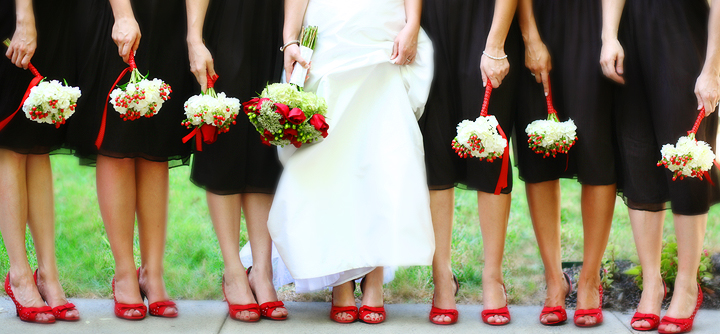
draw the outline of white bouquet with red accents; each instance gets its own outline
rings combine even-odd
[[[710,145],[703,141],[696,140],[695,135],[701,122],[705,115],[704,107],[700,113],[692,130],[688,132],[688,136],[683,136],[679,138],[676,145],[666,144],[661,148],[662,159],[656,164],[659,166],[664,166],[673,172],[673,180],[696,177],[702,180],[704,178],[710,179],[709,171],[715,162],[715,156]]]
[[[41,123],[54,124],[58,129],[68,118],[74,114],[77,102],[81,95],[80,88],[64,85],[55,79],[50,81],[41,81],[38,85],[31,88],[29,96],[25,101],[22,108],[28,118],[36,122]]]
[[[457,135],[452,142],[452,146],[455,151],[460,157],[465,158],[469,156],[475,157],[481,160],[486,159],[491,162],[495,159],[503,156],[508,141],[500,135],[497,129],[499,124],[495,116],[480,116],[475,121],[465,120],[458,124],[457,129]]]

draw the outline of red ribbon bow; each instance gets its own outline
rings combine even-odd
[[[691,134],[695,135],[699,129],[699,127],[706,114],[705,108],[703,107],[700,111],[700,112],[694,124],[692,130],[688,131],[688,135],[692,135]],[[704,171],[703,175],[708,181],[712,186],[714,186],[714,182],[712,180],[711,176],[708,171]],[[720,169],[720,164],[716,161],[718,160],[713,160],[713,162],[716,168]]]
[[[217,139],[218,132],[216,127],[212,125],[207,124],[203,124],[202,126],[197,127],[190,133],[184,137],[181,142],[186,143],[194,136],[196,145],[196,150],[200,152],[202,151],[202,142],[205,142],[206,144],[210,144],[214,143]],[[214,88],[215,83],[219,77],[218,75],[212,76],[206,73],[207,83],[207,89]]]
[[[111,93],[122,78],[129,72],[137,68],[134,57],[134,52],[130,52],[128,64],[130,65],[122,71],[112,86],[107,96],[106,101],[103,112],[100,129],[97,137],[95,143],[96,148],[99,150],[101,146],[104,139],[106,124],[107,110],[110,97]]]
[[[19,106],[14,113],[13,113],[8,117],[0,122],[0,131],[4,128],[22,108],[26,100],[29,96],[32,88],[39,84],[44,78],[39,72],[32,64],[28,64],[28,68],[34,76],[34,77],[29,84],[24,94]]]
[[[502,158],[502,165],[501,172],[494,192],[495,196],[501,194],[501,190],[508,187],[507,179],[509,171],[509,143],[507,137],[499,124],[498,123],[497,129],[502,138],[506,140],[506,146]],[[490,95],[493,87],[489,79],[487,83],[482,106],[480,115],[485,117],[488,116],[488,108]]]

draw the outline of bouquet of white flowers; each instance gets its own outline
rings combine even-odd
[[[34,121],[41,123],[53,124],[58,128],[65,123],[66,119],[74,114],[77,102],[81,95],[80,89],[76,87],[71,87],[56,80],[50,81],[42,81],[36,86],[31,89],[28,97],[23,104],[23,110],[28,118]]]
[[[138,71],[134,61],[134,56],[131,52],[130,57],[131,78],[129,82],[124,85],[119,86],[110,93],[110,102],[123,120],[136,120],[142,117],[151,117],[158,113],[161,108],[164,101],[170,99],[171,87],[160,79],[155,79],[149,80]]]
[[[548,109],[548,115],[547,119],[533,121],[524,129],[529,137],[528,142],[529,146],[535,153],[542,154],[544,158],[551,156],[555,158],[558,153],[567,153],[577,140],[576,132],[577,128],[572,119],[564,122],[560,122],[552,102],[552,95],[550,92],[546,97]]]
[[[239,112],[240,107],[240,103],[237,98],[227,97],[225,93],[215,93],[214,84],[218,76],[213,77],[207,76],[207,89],[204,93],[190,97],[184,104],[184,108],[187,118],[181,123],[189,129],[195,128],[189,135],[182,139],[184,143],[194,136],[196,137],[196,150],[202,151],[201,143],[212,144],[216,139],[218,134],[229,131],[230,125],[236,124],[236,118]]]
[[[679,138],[676,145],[668,144],[663,145],[661,151],[662,159],[656,164],[659,166],[664,166],[673,172],[673,180],[680,179],[687,177],[696,177],[700,179],[707,178],[711,183],[709,172],[715,160],[715,156],[710,145],[703,141],[696,140],[695,135],[701,122],[705,115],[705,109],[703,108],[700,113],[692,130],[688,132],[688,136],[683,136]]]

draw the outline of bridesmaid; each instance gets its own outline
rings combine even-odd
[[[165,247],[168,203],[168,167],[186,164],[189,158],[189,146],[180,141],[186,131],[179,123],[184,119],[183,104],[191,94],[192,76],[182,69],[188,66],[185,38],[185,6],[181,0],[115,0],[105,1],[83,0],[80,14],[83,19],[77,33],[84,44],[80,62],[80,80],[84,95],[76,114],[72,119],[68,131],[68,145],[73,148],[83,164],[96,164],[98,201],[115,262],[115,275],[113,283],[116,316],[127,319],[143,319],[147,311],[142,297],[148,297],[150,315],[175,318],[179,312],[174,302],[170,301],[163,280],[163,260]],[[122,121],[112,107],[107,105],[106,97],[116,78],[135,51],[137,66],[172,86],[171,99],[167,101],[157,115],[132,121]],[[136,216],[138,221],[141,267],[136,270],[133,252],[133,234]],[[103,120],[106,124],[104,138],[99,149],[94,146]],[[108,106],[107,115],[103,115],[103,108]],[[141,42],[141,28],[145,35]]]
[[[261,316],[276,320],[286,320],[288,312],[278,299],[272,283],[271,240],[267,227],[268,214],[281,169],[275,148],[263,145],[257,132],[251,124],[243,119],[238,119],[237,124],[231,127],[229,132],[219,135],[215,143],[203,146],[203,151],[195,152],[191,180],[197,185],[207,190],[207,201],[225,264],[223,291],[230,307],[230,317],[242,321],[257,321]],[[249,100],[268,83],[278,79],[282,68],[282,54],[277,47],[282,41],[282,0],[222,0],[218,1],[200,0],[188,0],[188,43],[190,66],[202,90],[206,89],[207,76],[214,77],[216,69],[220,76],[216,89],[244,101]],[[239,238],[241,218],[244,212],[253,258],[252,275],[245,273],[239,255]],[[208,45],[203,44],[203,34]],[[214,58],[208,49],[214,50]]]
[[[598,292],[601,262],[609,237],[615,202],[616,181],[612,121],[612,84],[604,77],[596,58],[601,49],[600,33],[602,26],[601,1],[596,1],[519,0],[519,19],[525,45],[525,61],[527,69],[521,70],[519,107],[517,111],[515,147],[520,177],[525,181],[529,208],[545,271],[547,294],[540,322],[548,326],[566,322],[565,297],[571,290],[571,281],[563,275],[561,264],[561,241],[560,178],[576,178],[582,185],[581,203],[584,234],[583,269],[579,276],[577,309],[574,314],[574,323],[579,326],[599,325],[602,321],[602,298]],[[525,128],[533,121],[547,118],[548,109],[545,97],[549,92],[552,85],[552,100],[561,120],[573,119],[577,127],[578,140],[568,155],[544,158],[529,148]]]
[[[477,190],[480,223],[483,237],[484,254],[483,287],[483,321],[493,325],[504,325],[510,321],[505,288],[502,275],[502,260],[511,199],[512,173],[508,171],[507,186],[498,195],[494,194],[501,171],[502,162],[480,162],[475,159],[460,159],[451,148],[451,142],[455,136],[457,123],[465,119],[474,120],[480,115],[484,86],[489,83],[495,88],[490,99],[489,113],[496,116],[505,133],[511,134],[513,124],[513,92],[516,80],[514,73],[508,76],[510,64],[520,57],[518,45],[514,41],[519,40],[517,27],[510,28],[518,0],[477,1],[473,0],[452,1],[425,0],[422,22],[435,47],[435,78],[420,126],[423,133],[436,250],[433,260],[433,279],[435,283],[434,305],[430,314],[430,321],[439,325],[456,323],[458,316],[454,296],[460,288],[451,270],[451,246],[454,204],[454,186]]]
[[[624,85],[620,91],[620,107],[616,115],[618,136],[624,180],[621,191],[629,208],[629,214],[643,274],[643,293],[632,323],[633,328],[646,331],[658,328],[660,333],[678,333],[691,331],[694,317],[702,301],[702,291],[697,283],[697,275],[710,206],[720,201],[718,170],[714,166],[710,173],[713,183],[695,178],[672,181],[672,175],[666,168],[657,166],[661,146],[668,143],[675,144],[680,136],[686,135],[702,109],[706,115],[695,138],[708,142],[714,149],[718,127],[718,115],[714,112],[720,96],[720,3],[714,1],[711,9],[705,0],[672,1],[666,0],[604,0],[601,62],[604,74],[614,81]],[[678,247],[678,272],[674,283],[672,300],[663,320],[659,318],[664,291],[660,269],[663,227],[666,205],[670,201]]]
[[[20,111],[13,117],[9,118],[19,106],[25,91],[34,76],[27,69],[31,61],[42,74],[54,79],[65,78],[71,85],[76,83],[73,59],[75,55],[70,23],[75,16],[75,1],[65,2],[61,5],[52,0],[30,0],[2,1],[0,5],[0,39],[11,38],[11,44],[5,54],[9,60],[0,60],[0,121],[10,120],[0,130],[0,229],[9,258],[9,271],[5,279],[5,292],[12,297],[17,307],[18,316],[24,321],[50,323],[60,320],[79,320],[79,313],[73,304],[68,302],[60,284],[55,252],[55,229],[53,183],[49,154],[60,148],[65,137],[66,126],[58,128],[49,124],[40,124],[30,120]],[[38,269],[34,277],[28,261],[25,241],[26,225],[30,227],[37,256]]]

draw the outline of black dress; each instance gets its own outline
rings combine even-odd
[[[214,58],[215,69],[219,76],[215,87],[218,92],[224,92],[229,96],[238,98],[241,102],[248,101],[262,91],[267,84],[280,80],[283,56],[279,49],[282,44],[283,0],[220,0],[211,2],[206,16],[204,34],[206,44]],[[194,153],[191,179],[195,184],[211,192],[221,195],[243,193],[274,193],[280,175],[281,167],[277,157],[277,149],[262,144],[259,135],[244,113],[240,112],[236,124],[231,126],[228,132],[219,134],[215,143],[203,145],[203,151]]]
[[[186,42],[186,21],[185,0],[131,0],[135,17],[139,25],[142,36],[135,58],[139,70],[144,74],[150,73],[150,78],[162,79],[172,87],[171,98],[163,104],[162,108],[154,117],[124,122],[109,103],[108,106],[104,139],[99,151],[94,145],[99,131],[107,95],[119,74],[127,67],[118,54],[118,49],[111,36],[114,19],[109,1],[99,0],[79,0],[81,4],[79,11],[80,19],[77,34],[82,44],[78,67],[82,96],[76,112],[69,123],[67,144],[81,159],[81,164],[94,164],[97,154],[118,158],[142,158],[152,161],[169,162],[170,167],[189,163],[190,144],[183,144],[182,139],[188,130],[180,123],[185,119],[183,104],[192,94],[194,78],[190,72]],[[126,83],[130,76],[126,75],[119,83]]]
[[[431,190],[440,190],[459,186],[489,193],[494,193],[501,172],[502,160],[496,160],[492,163],[474,158],[461,159],[452,149],[451,143],[456,134],[456,125],[464,119],[474,120],[479,116],[484,94],[480,66],[480,61],[492,23],[495,2],[488,0],[423,0],[422,26],[432,40],[435,52],[435,75],[424,114],[419,123],[423,134],[428,183]],[[505,50],[510,64],[510,71],[499,88],[493,90],[489,106],[489,114],[495,116],[508,138],[512,134],[513,121],[514,97],[519,69],[522,64],[522,53],[519,42],[519,31],[517,24],[513,24],[506,40]],[[507,176],[508,186],[501,193],[510,193],[512,189],[512,169]]]
[[[620,107],[616,115],[622,167],[624,178],[621,191],[629,207],[634,209],[656,211],[662,209],[665,202],[670,201],[673,213],[685,215],[696,215],[708,212],[709,207],[720,199],[720,181],[717,168],[713,167],[711,172],[714,184],[694,178],[672,181],[672,173],[664,167],[655,165],[661,159],[660,150],[663,144],[674,144],[691,129],[698,114],[694,86],[703,66],[707,45],[709,8],[706,0],[673,1],[669,0],[628,0],[620,27],[619,36],[625,51],[625,84],[620,91]],[[696,138],[708,142],[714,149],[718,126],[718,113],[714,112],[702,122]]]
[[[34,0],[34,9],[37,37],[37,49],[30,62],[49,80],[66,80],[70,86],[78,86],[74,68],[77,46],[72,36],[74,20],[76,16],[76,1],[72,0],[60,2],[51,0]],[[57,128],[52,124],[37,123],[28,119],[21,109],[0,132],[0,148],[8,149],[23,154],[38,154],[57,153],[64,141],[67,125]],[[17,67],[3,55],[7,49],[2,47],[3,52],[0,58],[0,120],[5,120],[18,108],[28,85],[34,76],[29,71]],[[15,30],[15,1],[5,0],[0,2],[0,40],[12,38]],[[74,114],[70,119],[78,116]]]
[[[514,149],[520,178],[529,183],[535,183],[553,180],[563,177],[569,178],[577,177],[579,182],[589,185],[610,185],[617,182],[615,158],[617,147],[613,130],[613,84],[603,75],[599,60],[601,49],[602,9],[600,0],[583,1],[569,0],[534,0],[534,12],[539,32],[550,53],[553,65],[550,74],[551,88],[554,106],[561,122],[571,118],[577,126],[578,139],[568,154],[559,154],[556,158],[543,156],[532,151],[527,144],[528,137],[525,131],[527,125],[536,120],[547,118],[547,105],[542,85],[536,82],[529,69],[522,67],[519,82]]]

